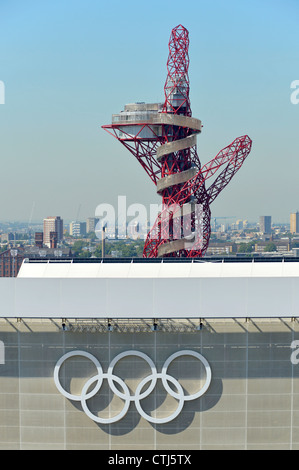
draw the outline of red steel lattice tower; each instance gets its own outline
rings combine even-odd
[[[112,117],[112,125],[101,126],[120,141],[137,159],[148,174],[156,186],[157,192],[162,198],[161,210],[145,241],[143,257],[203,257],[208,247],[211,230],[210,222],[211,218],[210,205],[229,182],[239,169],[250,152],[252,143],[247,135],[237,138],[228,146],[223,149],[210,161],[201,167],[196,146],[197,134],[201,133],[201,121],[192,117],[189,93],[189,78],[188,74],[189,62],[189,32],[180,24],[172,30],[169,43],[169,54],[167,64],[167,76],[164,88],[165,99],[163,104],[159,103],[150,104],[138,103],[126,105],[124,111]],[[220,168],[222,171],[207,188],[206,183]]]

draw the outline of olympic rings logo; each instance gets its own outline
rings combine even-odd
[[[183,408],[185,401],[195,400],[204,394],[207,390],[211,381],[211,369],[207,360],[200,354],[191,350],[182,350],[171,355],[165,362],[159,374],[153,362],[145,353],[139,351],[131,350],[118,354],[111,362],[105,374],[100,363],[92,354],[80,350],[69,352],[62,356],[55,365],[54,374],[54,380],[57,388],[63,396],[74,401],[81,401],[81,405],[84,411],[89,418],[98,423],[105,424],[112,424],[122,419],[126,414],[129,408],[131,402],[134,402],[137,410],[142,417],[148,421],[155,424],[163,424],[171,421],[177,417]],[[205,369],[206,375],[204,385],[195,393],[186,396],[179,381],[167,373],[169,365],[177,358],[182,356],[193,356],[201,362]],[[97,369],[97,374],[89,379],[87,381],[83,387],[80,395],[75,395],[68,392],[61,386],[59,375],[60,369],[63,363],[68,359],[76,356],[81,356],[90,359]],[[134,395],[131,395],[128,387],[122,379],[113,373],[115,365],[122,359],[129,356],[135,356],[144,359],[151,368],[151,374],[142,379],[138,385]],[[175,411],[167,417],[159,418],[152,417],[143,410],[140,402],[152,392],[156,385],[158,379],[161,379],[164,387],[168,394],[169,394],[179,402]],[[88,408],[87,401],[98,393],[101,387],[104,379],[107,379],[111,390],[120,398],[124,401],[124,405],[121,411],[116,415],[110,418],[102,418],[92,413]],[[169,381],[176,388],[175,392],[169,385]],[[120,386],[121,391],[115,385],[116,382]],[[147,389],[143,391],[144,387],[149,383]],[[89,389],[95,383],[94,387],[90,392]]]

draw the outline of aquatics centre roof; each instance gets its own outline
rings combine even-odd
[[[296,258],[278,259],[267,260],[213,260],[197,262],[166,262],[161,260],[154,262],[145,262],[141,260],[72,260],[60,262],[54,261],[24,261],[17,278],[4,278],[0,280],[0,317],[49,318],[232,318],[299,317],[299,262]]]
[[[18,277],[26,278],[30,277],[45,278],[163,278],[198,278],[247,277],[251,278],[258,277],[299,277],[299,259],[293,258],[271,258],[266,261],[259,259],[236,259],[214,258],[207,261],[190,259],[191,260],[173,258],[166,261],[162,259],[155,261],[139,259],[124,259],[120,261],[107,258],[109,259],[83,260],[77,259],[60,261],[54,260],[25,260],[20,269]]]

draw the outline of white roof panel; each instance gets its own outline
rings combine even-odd
[[[95,318],[194,318],[287,317],[299,317],[299,261],[245,262],[241,261],[229,262],[118,262],[105,260],[104,262],[24,262],[17,278],[0,278],[1,309],[0,317]]]
[[[184,263],[180,262],[153,262],[98,262],[100,263],[55,262],[24,262],[21,267],[19,272],[18,277],[39,277],[76,278],[80,277],[85,278],[189,278],[254,277],[299,277],[299,262],[285,262],[281,261],[269,262],[191,262]]]

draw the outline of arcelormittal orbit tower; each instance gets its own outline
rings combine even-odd
[[[162,198],[161,211],[146,238],[143,257],[202,257],[207,250],[211,231],[210,222],[211,216],[210,205],[229,182],[239,169],[250,152],[252,143],[247,135],[237,138],[228,146],[223,149],[210,161],[202,166],[197,153],[196,144],[197,136],[201,131],[201,121],[192,117],[189,95],[189,78],[188,74],[189,62],[188,48],[189,44],[189,32],[181,24],[172,30],[169,42],[169,54],[167,64],[167,76],[164,88],[165,99],[164,103],[147,104],[143,103],[127,104],[122,112],[112,116],[112,125],[101,126],[119,140],[138,160],[156,186],[156,191]],[[222,170],[207,188],[207,181],[220,169]]]

